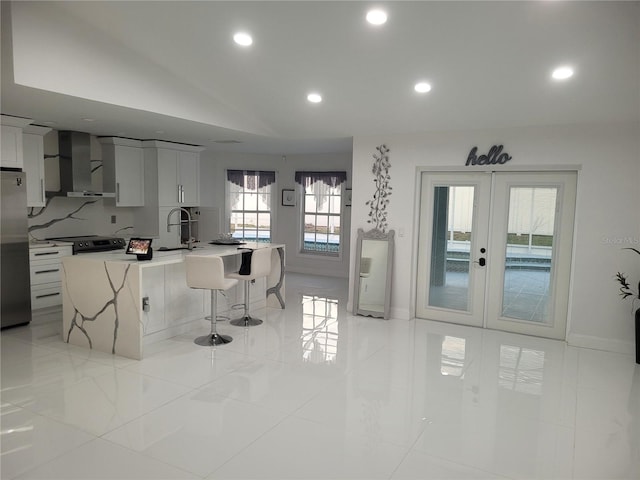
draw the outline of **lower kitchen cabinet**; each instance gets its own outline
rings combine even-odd
[[[54,246],[52,247],[39,247],[30,249],[30,266],[31,300],[32,310],[62,305],[61,282],[61,278],[62,258],[72,255],[72,246]]]

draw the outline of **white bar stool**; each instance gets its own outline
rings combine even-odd
[[[230,321],[230,324],[237,326],[255,326],[264,323],[261,319],[251,317],[249,310],[250,294],[249,287],[251,282],[257,278],[268,276],[271,270],[271,248],[256,249],[252,251],[250,266],[250,273],[246,274],[240,274],[240,272],[227,274],[227,278],[244,281],[244,312],[243,317]]]
[[[186,269],[186,280],[189,287],[195,289],[206,289],[211,291],[211,330],[210,334],[198,337],[193,342],[202,346],[213,346],[232,342],[232,337],[227,335],[222,335],[217,333],[217,295],[219,290],[223,291],[229,289],[237,284],[238,280],[226,278],[224,274],[224,266],[222,258],[214,255],[185,255]]]

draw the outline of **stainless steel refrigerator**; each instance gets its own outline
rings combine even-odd
[[[0,281],[1,304],[0,321],[2,328],[29,323],[31,318],[30,273],[26,189],[26,176],[24,172],[1,170],[0,203],[1,216],[0,235],[0,268],[1,272]]]

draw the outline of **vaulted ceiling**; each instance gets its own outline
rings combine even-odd
[[[282,154],[350,151],[352,136],[590,122],[640,121],[640,2],[527,2],[321,2],[156,1],[2,2],[2,113],[33,118],[35,123],[96,134],[159,139],[202,145],[212,150]],[[384,8],[389,18],[384,25],[372,26],[365,21],[366,11],[375,6]],[[572,65],[575,76],[560,83],[549,76],[555,66]],[[233,43],[233,34],[240,30],[251,32],[254,44],[245,48]],[[431,92],[420,94],[412,89],[417,81],[429,81]],[[314,105],[305,98],[312,90],[321,94],[324,101]]]

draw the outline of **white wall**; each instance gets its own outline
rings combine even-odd
[[[316,171],[339,170],[347,172],[346,188],[351,188],[352,169],[351,165],[352,153],[309,155],[267,155],[203,152],[201,154],[201,206],[205,212],[207,207],[219,207],[220,231],[227,231],[225,215],[225,189],[227,169],[253,170],[276,170],[276,184],[274,189],[273,242],[286,244],[286,259],[288,271],[346,278],[349,273],[351,208],[347,206],[343,218],[345,235],[342,254],[339,258],[309,255],[303,255],[299,253],[300,212],[299,205],[295,207],[281,207],[281,189],[296,189],[294,177],[296,170],[312,170]]]
[[[352,239],[356,239],[357,228],[371,228],[366,223],[368,209],[364,204],[373,194],[371,167],[376,146],[385,143],[390,149],[392,195],[389,208],[389,228],[396,229],[396,252],[393,276],[392,315],[399,318],[410,318],[414,311],[413,301],[415,276],[416,240],[418,231],[416,193],[419,188],[417,170],[421,167],[462,168],[470,150],[476,144],[480,153],[486,153],[493,144],[502,144],[513,159],[502,168],[538,167],[561,165],[579,166],[574,257],[567,341],[573,344],[629,353],[633,348],[633,324],[630,302],[621,302],[614,279],[616,271],[626,272],[637,283],[640,278],[640,258],[632,252],[620,250],[626,246],[640,248],[640,125],[635,123],[605,125],[557,126],[378,136],[354,138],[353,155],[353,176]],[[351,257],[351,272],[355,262]],[[398,235],[403,229],[405,236]]]

